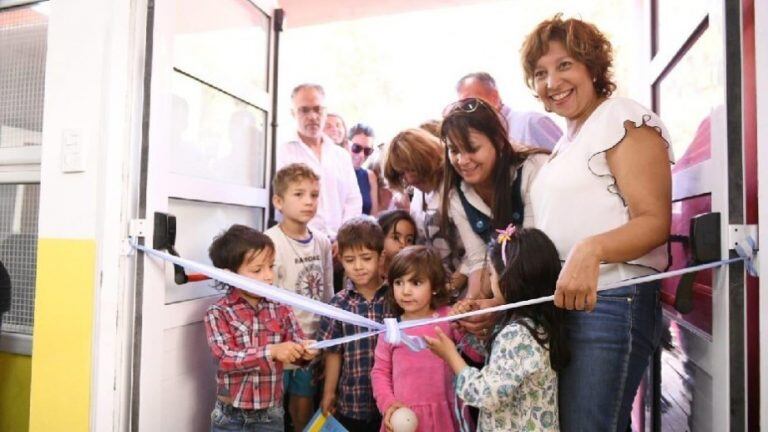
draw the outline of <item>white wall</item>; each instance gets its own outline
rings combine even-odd
[[[96,243],[97,253],[94,310],[91,428],[98,431],[113,430],[118,422],[125,422],[127,361],[129,354],[131,309],[128,300],[132,294],[124,289],[130,285],[130,259],[122,256],[127,223],[131,216],[137,181],[134,174],[140,142],[141,120],[141,99],[146,1],[94,0],[50,1],[41,174],[40,215],[39,238],[93,239]],[[83,172],[67,173],[62,171],[62,148],[65,134],[76,135],[83,159]]]

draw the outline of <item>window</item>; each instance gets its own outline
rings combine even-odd
[[[28,334],[32,334],[34,319],[34,302],[36,267],[39,184],[1,184],[0,189],[0,258],[10,273],[12,286],[12,298],[10,311],[3,315],[2,331]]]
[[[37,236],[39,199],[39,169],[42,139],[43,107],[48,18],[46,12],[47,3],[38,3],[0,10],[0,109],[0,257],[11,275],[12,287],[11,310],[3,315],[2,330],[4,337],[2,348],[29,353],[29,342],[24,349],[8,343],[7,334],[31,335],[33,330],[36,274]]]
[[[176,2],[175,30],[173,38],[172,59],[174,70],[172,81],[172,102],[173,124],[171,173],[255,188],[265,188],[267,121],[267,114],[264,108],[268,106],[267,88],[269,48],[269,17],[247,0],[185,0]]]

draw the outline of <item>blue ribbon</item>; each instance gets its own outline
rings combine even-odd
[[[383,324],[353,313],[253,279],[242,276],[232,272],[195,262],[131,242],[133,247],[150,255],[183,267],[189,270],[201,273],[211,278],[272,301],[368,329],[360,333],[339,338],[316,342],[311,348],[322,349],[385,333],[386,341],[395,345],[401,342],[415,352],[426,348],[426,343],[422,337],[407,335],[404,330],[411,328],[459,320],[479,315],[503,311],[553,301],[553,295],[522,301],[444,317],[400,322],[393,318],[385,319]],[[756,249],[754,239],[748,237],[747,241],[752,251],[748,251],[738,244],[735,249],[739,257],[612,283],[597,287],[597,292],[636,284],[640,284],[743,261],[750,274],[756,277],[757,273],[753,260]]]

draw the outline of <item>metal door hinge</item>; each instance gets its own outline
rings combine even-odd
[[[129,223],[129,236],[133,238],[145,237],[146,235],[147,223],[147,219],[132,219]]]

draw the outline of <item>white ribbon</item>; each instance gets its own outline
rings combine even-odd
[[[426,342],[422,337],[407,335],[405,329],[453,321],[475,316],[539,304],[555,300],[553,295],[511,303],[469,312],[437,318],[398,322],[395,318],[385,318],[383,324],[367,318],[271,285],[224,270],[185,259],[132,242],[133,247],[150,255],[205,275],[211,278],[238,288],[263,298],[343,322],[369,329],[363,332],[339,338],[316,342],[311,348],[322,349],[385,333],[386,341],[394,345],[402,343],[415,352],[426,348]],[[741,261],[745,261],[747,270],[753,275],[757,273],[752,261],[755,254],[755,246],[754,239],[749,238],[748,242],[753,251],[747,251],[741,246],[736,248],[739,257],[617,282],[599,286],[597,292],[631,285],[640,284],[725,265]]]
[[[383,330],[384,326],[378,322],[345,310],[340,309],[289,291],[264,283],[260,281],[242,276],[232,272],[171,255],[167,253],[133,243],[135,248],[148,254],[169,262],[180,265],[186,269],[204,274],[213,279],[238,288],[260,297],[303,310],[323,315],[333,319],[374,330]]]

